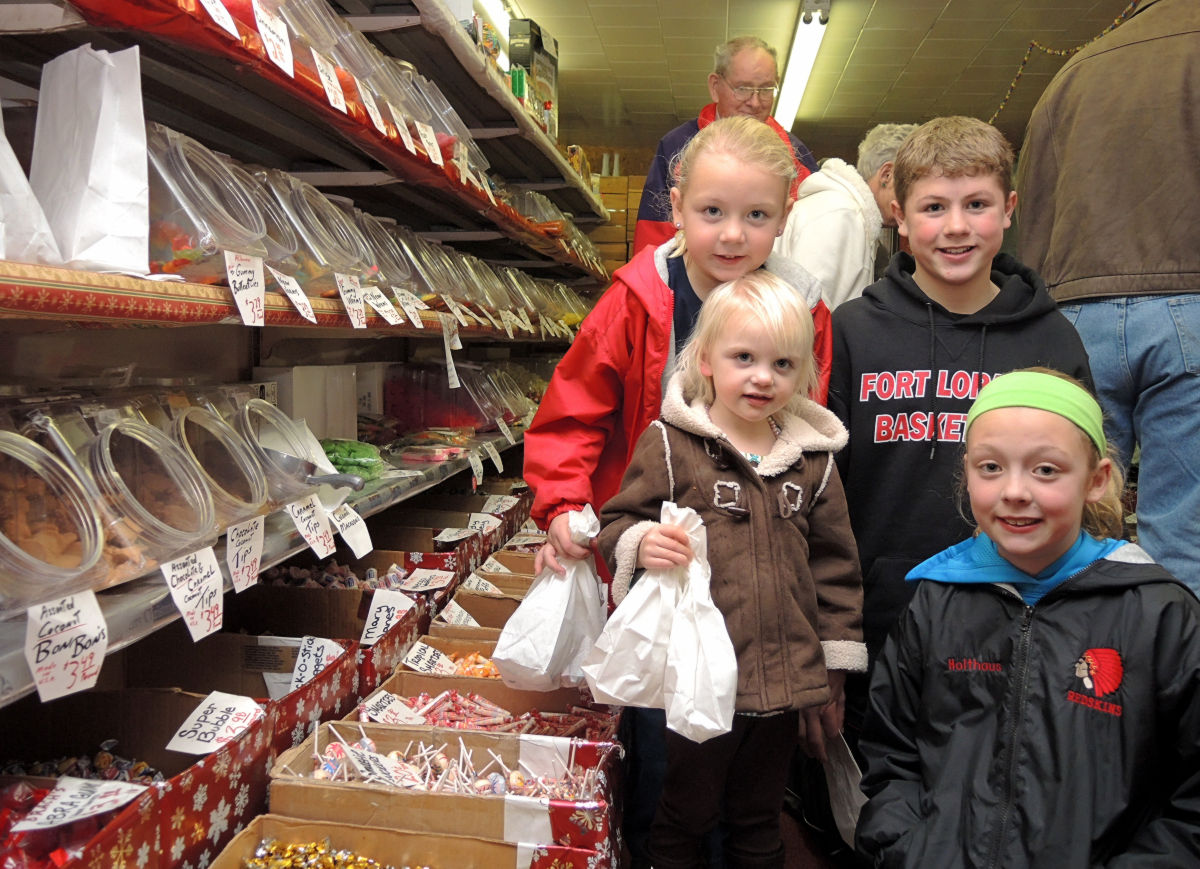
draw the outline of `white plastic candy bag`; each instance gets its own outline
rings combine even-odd
[[[549,691],[564,685],[577,685],[583,681],[582,661],[604,626],[606,607],[591,555],[583,560],[560,558],[567,574],[561,575],[547,566],[537,577],[523,601],[506,623],[491,656],[504,682],[511,687],[522,690]],[[599,522],[592,508],[586,505],[583,511],[573,511],[568,516],[571,539],[585,547],[599,533]]]
[[[737,687],[737,668],[736,653],[728,634],[723,616],[713,603],[710,592],[711,571],[707,556],[706,531],[698,515],[689,509],[690,517],[683,524],[688,533],[694,557],[687,567],[687,583],[675,612],[668,649],[663,690],[668,728],[697,743],[729,731],[732,727]]]

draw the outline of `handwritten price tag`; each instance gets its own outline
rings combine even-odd
[[[258,30],[268,57],[290,77],[294,77],[294,61],[291,48],[291,43],[286,24],[283,19],[264,7],[258,0],[253,0],[253,10]]]
[[[214,552],[210,546],[162,565],[161,569],[166,579],[173,600],[183,616],[192,638],[196,641],[219,630],[223,621],[222,575]]]
[[[357,276],[335,273],[335,277],[339,294],[354,329],[366,329],[366,311],[358,278]]]
[[[419,137],[428,157],[435,165],[444,166],[444,160],[433,129],[427,124],[421,121],[417,120],[415,124],[417,128]]]
[[[444,349],[447,370],[448,384],[449,388],[454,389],[459,388],[461,384],[456,369],[452,353],[453,348],[456,343],[461,347],[461,343],[458,341],[457,324],[456,320],[448,314],[438,312],[438,318],[442,325]]]
[[[413,154],[417,153],[415,143],[409,130],[407,120],[403,114],[394,104],[388,103],[388,107],[406,149]]]
[[[514,325],[520,328],[520,324],[516,317],[509,311],[501,309],[500,314],[502,324],[507,336],[510,340],[514,338],[514,333],[513,329]]]
[[[365,711],[368,717],[373,721],[385,724],[414,725],[425,725],[425,718],[417,713],[397,696],[381,689],[364,703]]]
[[[503,595],[502,590],[494,584],[472,572],[463,582],[462,587],[470,590],[492,595]]]
[[[415,642],[403,660],[404,665],[415,671],[443,675],[455,675],[457,670],[453,661],[440,651],[424,643]]]
[[[511,430],[503,417],[496,417],[495,420],[499,429],[507,441],[509,445],[515,445],[516,442]]]
[[[311,49],[313,57],[323,87],[330,105],[344,113],[348,113],[343,90],[337,76],[337,66],[315,49]]]
[[[443,588],[451,583],[454,578],[454,573],[449,571],[439,571],[428,569],[420,568],[414,570],[397,585],[399,589],[409,592],[424,592]]]
[[[318,675],[330,664],[337,660],[345,651],[342,646],[332,640],[306,635],[301,641],[296,662],[293,669],[289,691],[293,691],[310,681]]]
[[[257,582],[259,572],[264,535],[264,517],[256,516],[244,522],[228,527],[226,534],[226,562],[235,592],[239,593]]]
[[[265,286],[262,258],[225,250],[226,272],[230,287],[244,324],[250,326],[263,326],[265,322]]]
[[[343,503],[330,514],[330,519],[344,540],[350,547],[356,558],[361,558],[373,550],[373,546],[369,531],[362,517],[347,504]]]
[[[12,832],[19,832],[56,827],[116,809],[137,797],[147,789],[145,785],[117,781],[89,780],[73,777],[61,777],[57,781],[53,790],[21,821],[13,825]]]
[[[193,754],[208,754],[219,749],[239,736],[256,721],[266,714],[260,705],[251,698],[214,691],[208,695],[183,723],[166,746],[167,750]]]
[[[361,293],[364,299],[389,325],[398,325],[403,323],[403,318],[381,290],[375,286],[362,287]]]
[[[266,268],[281,288],[286,296],[301,315],[307,320],[315,324],[317,320],[310,301],[296,280],[290,276],[282,274],[267,264]]]
[[[511,495],[492,495],[487,497],[481,511],[486,513],[501,514],[505,513],[517,506],[519,502],[519,498]]]
[[[503,473],[504,467],[502,460],[495,446],[490,440],[482,444],[485,451],[495,466],[498,473]]]
[[[28,608],[25,655],[40,697],[43,702],[90,688],[96,683],[107,648],[107,627],[94,592],[86,591]]]
[[[359,97],[371,120],[373,125],[380,134],[387,136],[387,129],[382,116],[375,102],[373,95],[367,86],[360,80],[355,78]]]
[[[484,469],[481,457],[475,449],[468,452],[468,460],[476,483],[482,482],[484,474]]]
[[[201,4],[217,24],[234,38],[240,40],[240,37],[236,25],[230,13],[219,0],[201,0]]]
[[[444,528],[434,538],[435,542],[452,543],[473,536],[476,532],[472,529],[468,528]]]
[[[503,573],[507,574],[513,572],[506,566],[496,559],[494,555],[490,555],[480,568],[480,570],[490,573]],[[470,575],[475,577],[475,574]]]
[[[377,642],[398,619],[414,605],[413,599],[400,591],[380,589],[373,592],[371,606],[366,618],[360,641],[363,646],[370,646]]]
[[[330,523],[327,513],[315,493],[303,499],[287,505],[285,509],[291,517],[296,527],[310,547],[320,559],[332,555],[336,548]]]
[[[503,523],[499,517],[485,512],[475,512],[470,514],[468,527],[478,531],[482,534],[488,534],[500,527]]]
[[[467,317],[457,301],[453,297],[443,293],[440,296],[450,312],[462,327],[470,326]],[[453,349],[460,349],[458,346]]]
[[[449,601],[436,618],[450,625],[463,626],[470,626],[479,627],[478,622],[460,605],[453,600]]]
[[[423,329],[424,325],[420,315],[420,310],[429,310],[428,306],[411,292],[401,288],[393,287],[393,293],[397,301],[416,328]]]

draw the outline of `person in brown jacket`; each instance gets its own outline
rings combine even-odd
[[[661,417],[640,438],[618,494],[603,507],[598,545],[613,572],[612,594],[619,605],[639,569],[661,570],[688,563],[692,555],[683,529],[657,522],[664,501],[695,509],[705,524],[713,601],[722,614],[737,657],[738,675],[733,730],[699,744],[668,731],[666,779],[650,835],[650,853],[656,869],[700,866],[704,837],[723,820],[725,867],[783,867],[779,820],[790,757],[799,740],[814,755],[824,757],[824,739],[840,732],[845,671],[866,671],[867,655],[861,632],[862,583],[856,549],[833,453],[846,444],[847,434],[835,416],[806,397],[814,379],[812,319],[802,300],[774,275],[757,271],[714,290],[706,302],[664,397]]]

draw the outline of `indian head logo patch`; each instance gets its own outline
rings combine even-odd
[[[1104,713],[1118,717],[1122,714],[1122,707],[1118,704],[1102,699],[1116,692],[1120,686],[1124,675],[1124,666],[1119,652],[1110,648],[1093,648],[1085,651],[1076,661],[1074,667],[1074,676],[1079,679],[1090,694],[1069,690],[1066,697],[1070,701]]]

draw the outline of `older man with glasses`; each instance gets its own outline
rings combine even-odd
[[[698,131],[716,119],[740,114],[750,116],[769,125],[791,149],[798,171],[797,184],[818,167],[810,151],[802,142],[778,125],[770,115],[778,89],[778,69],[776,51],[758,37],[744,36],[730,40],[716,49],[713,72],[708,76],[708,86],[713,102],[704,107],[697,118],[683,124],[666,134],[660,141],[648,173],[639,207],[632,255],[647,245],[658,245],[672,237],[675,230],[670,221],[669,197],[671,165],[674,158]]]

